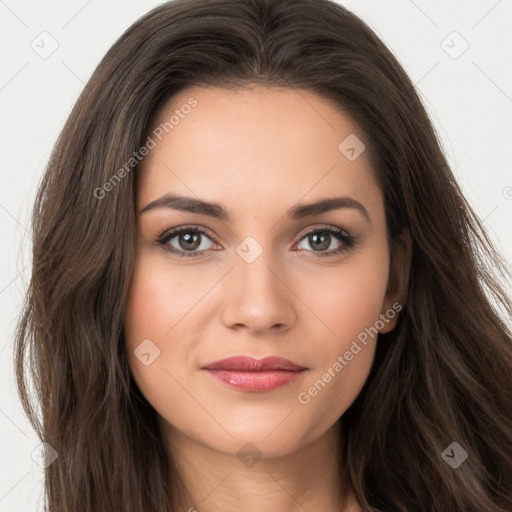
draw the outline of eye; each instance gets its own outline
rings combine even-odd
[[[316,254],[312,255],[321,257],[330,256],[346,252],[355,246],[355,239],[343,230],[333,226],[327,226],[320,228],[315,228],[307,232],[301,239],[297,246],[301,251],[305,249]],[[311,250],[300,245],[304,243],[312,248]],[[338,240],[338,244],[336,246],[336,240]]]
[[[181,256],[190,257],[201,255],[205,251],[212,249],[211,245],[206,241],[214,242],[206,231],[198,227],[183,227],[181,228],[172,230],[165,233],[156,240],[156,244],[163,246],[165,251],[177,254]]]
[[[181,257],[191,257],[200,256],[209,250],[217,250],[215,247],[216,242],[210,234],[203,228],[196,226],[185,226],[167,231],[158,238],[155,243],[161,246],[167,252],[175,254]],[[323,257],[334,256],[350,250],[355,246],[355,239],[345,231],[339,228],[332,226],[326,226],[324,227],[311,229],[303,235],[296,247],[300,250],[310,252],[313,256]],[[308,244],[311,249],[303,246]]]

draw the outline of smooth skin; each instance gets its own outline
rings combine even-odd
[[[299,393],[306,392],[350,348],[353,341],[398,302],[403,305],[410,259],[409,235],[390,266],[383,198],[364,152],[352,162],[337,147],[351,133],[364,142],[364,133],[333,103],[305,89],[255,87],[244,90],[191,87],[172,97],[154,119],[154,128],[166,121],[192,97],[199,103],[150,150],[137,171],[137,207],[139,211],[168,193],[218,204],[230,215],[227,219],[163,206],[150,208],[139,214],[138,248],[125,319],[125,334],[130,368],[140,390],[158,414],[165,444],[182,474],[188,490],[187,503],[176,503],[177,509],[216,512],[277,510],[281,512],[341,510],[353,512],[361,510],[350,493],[347,507],[341,508],[336,494],[339,487],[337,443],[340,439],[338,420],[360,393],[372,366],[378,336],[370,337],[363,348],[305,404],[298,400]],[[295,382],[267,392],[242,391],[213,379],[201,366],[232,355],[281,356],[308,368]],[[292,220],[286,215],[293,207],[345,195],[365,206],[369,219],[357,208],[339,208]],[[149,340],[161,353],[147,366],[133,353],[143,340]],[[335,235],[321,232],[327,227],[340,228],[356,240],[351,248]],[[156,243],[167,231],[186,225],[189,233]],[[236,455],[244,448],[259,455],[251,464]],[[379,332],[391,332],[398,318],[396,314]],[[182,253],[202,252],[190,258],[166,251],[166,246]],[[263,252],[252,262],[241,255],[254,255],[259,246]],[[208,231],[206,236],[194,231],[198,227]],[[305,233],[312,228],[319,228],[310,237]]]

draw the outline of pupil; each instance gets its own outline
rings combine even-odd
[[[200,245],[199,240],[199,233],[192,234],[190,232],[186,233],[182,233],[179,238],[179,242],[181,246],[185,249],[190,250],[196,249]],[[330,242],[330,234],[320,234],[316,233],[309,235],[309,239],[311,246],[319,250],[325,250],[329,248]]]
[[[328,249],[328,248],[330,244],[330,235],[328,234],[320,234],[316,233],[309,236],[309,241],[312,247],[316,247],[317,249],[322,250]]]
[[[190,250],[195,249],[200,245],[199,240],[199,236],[197,233],[191,235],[190,232],[188,233],[184,233],[180,234],[179,241],[180,245],[185,249]]]

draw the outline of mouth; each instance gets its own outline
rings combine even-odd
[[[228,385],[244,391],[261,392],[273,390],[296,381],[308,368],[297,364],[289,360],[273,356],[264,358],[259,360],[249,356],[235,356],[213,362],[202,367],[211,377]]]
[[[290,360],[275,356],[271,356],[260,359],[242,355],[243,356],[234,356],[215,361],[207,364],[202,367],[203,369],[212,370],[226,370],[252,372],[265,371],[276,371],[280,370],[285,371],[295,371],[308,369],[305,367],[297,364]]]

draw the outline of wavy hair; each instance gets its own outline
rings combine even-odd
[[[384,197],[390,248],[406,227],[412,237],[412,257],[406,302],[396,329],[379,337],[373,368],[359,396],[338,421],[344,437],[340,448],[344,463],[340,471],[366,512],[512,511],[512,334],[504,319],[512,307],[502,282],[511,272],[457,185],[434,128],[414,86],[393,54],[361,19],[331,0],[176,0],[155,8],[126,30],[105,55],[81,93],[56,143],[37,192],[32,219],[32,274],[15,335],[16,380],[23,407],[39,437],[57,450],[58,458],[45,469],[45,505],[54,512],[169,511],[182,486],[171,454],[165,453],[155,412],[135,384],[128,368],[123,328],[126,301],[133,268],[137,233],[135,198],[137,167],[129,168],[114,183],[111,179],[144,143],[154,117],[169,98],[189,85],[239,89],[253,84],[309,90],[335,102],[364,132],[368,156]],[[440,455],[454,441],[467,451],[468,459],[455,470]]]

